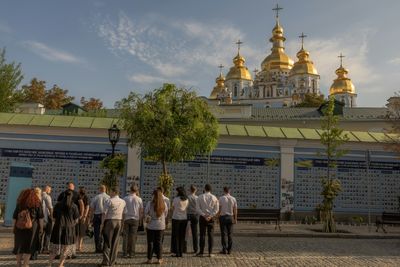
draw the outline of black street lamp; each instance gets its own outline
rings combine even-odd
[[[108,130],[109,140],[112,146],[112,157],[114,157],[115,149],[115,147],[119,140],[120,136],[120,130],[115,124],[110,128]]]

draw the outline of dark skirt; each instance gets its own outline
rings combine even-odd
[[[80,219],[78,226],[79,229],[78,233],[79,237],[83,238],[84,237],[86,236],[87,224],[88,223],[85,223],[81,220]]]
[[[76,226],[72,226],[62,227],[61,228],[59,224],[55,224],[52,232],[50,242],[54,244],[69,245],[71,245],[75,243],[77,239],[76,238]]]
[[[37,221],[34,220],[32,223],[32,228],[30,229],[20,229],[16,228],[14,236],[14,245],[13,254],[30,254],[36,250],[37,250],[38,236],[39,234],[38,229],[38,225]]]

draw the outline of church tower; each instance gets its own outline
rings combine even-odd
[[[304,49],[304,38],[307,37],[303,32],[302,35],[298,37],[301,38],[301,48],[297,54],[298,61],[294,63],[293,67],[290,71],[289,76],[289,82],[291,90],[292,96],[292,105],[296,105],[302,102],[306,94],[309,93],[313,94],[320,95],[320,91],[319,84],[320,77],[313,63],[310,59],[308,51]]]
[[[356,107],[356,101],[357,95],[355,92],[355,88],[350,78],[347,77],[348,71],[348,70],[343,67],[343,57],[344,57],[341,53],[339,57],[340,59],[340,66],[335,72],[337,76],[338,77],[334,80],[332,85],[331,85],[329,93],[334,96],[336,100],[343,102],[345,105],[345,107]]]
[[[218,77],[216,79],[216,84],[213,89],[209,98],[210,99],[215,99],[219,100],[219,103],[224,104],[232,104],[232,93],[228,91],[228,89],[225,85],[225,78],[222,73],[222,68],[224,67],[221,63],[219,67],[220,69],[220,73]]]
[[[239,41],[235,43],[238,45],[238,50],[237,54],[233,59],[234,66],[232,66],[226,76],[225,83],[228,89],[228,91],[232,93],[232,99],[235,100],[246,99],[251,97],[251,90],[253,83],[252,78],[248,69],[244,64],[246,59],[240,54],[240,46],[243,42]]]
[[[254,94],[256,98],[267,99],[275,99],[276,104],[281,106],[288,102],[291,102],[291,94],[288,81],[289,73],[293,66],[293,61],[285,52],[284,43],[286,39],[283,34],[284,33],[283,28],[280,24],[279,19],[279,12],[282,8],[278,6],[272,10],[276,11],[276,24],[272,31],[272,36],[269,41],[272,43],[271,53],[265,58],[261,65],[261,71],[258,72],[254,82]]]

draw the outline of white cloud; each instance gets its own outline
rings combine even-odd
[[[78,64],[86,63],[87,62],[83,59],[64,51],[55,49],[50,47],[43,43],[35,41],[27,41],[23,42],[24,46],[36,54],[47,60],[57,62],[71,63]]]
[[[145,74],[135,74],[128,77],[128,80],[142,84],[149,84],[162,83],[166,81],[161,78],[156,76]]]
[[[396,57],[398,58],[394,58],[388,61],[390,64],[399,65],[400,65],[400,57]]]

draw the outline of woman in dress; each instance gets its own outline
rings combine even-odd
[[[13,233],[14,231],[14,246],[13,253],[16,255],[17,267],[25,267],[29,266],[29,261],[34,245],[35,238],[38,233],[42,232],[42,225],[41,221],[43,218],[43,214],[40,201],[33,189],[25,189],[20,194],[17,200],[17,204],[13,214],[14,224]]]
[[[146,229],[147,231],[147,256],[148,260],[147,263],[152,264],[152,256],[154,252],[158,259],[157,263],[160,264],[162,263],[162,241],[165,228],[165,220],[168,214],[168,210],[163,198],[162,190],[153,190],[153,199],[147,203],[145,210],[146,221],[147,225]]]
[[[60,262],[58,266],[60,267],[64,266],[65,259],[69,256],[72,256],[74,244],[76,243],[76,226],[78,222],[80,216],[79,211],[77,205],[73,203],[73,194],[72,190],[67,190],[64,195],[62,199],[54,206],[53,215],[55,221],[50,241],[51,243],[50,248],[49,265],[51,265],[56,255],[60,255]]]
[[[175,253],[174,257],[181,257],[185,247],[185,240],[187,221],[187,210],[189,202],[187,197],[185,193],[184,187],[179,187],[175,190],[177,190],[177,196],[173,199],[172,206],[172,222],[171,245],[171,252]]]
[[[84,187],[80,187],[79,190],[79,199],[82,200],[83,204],[83,212],[80,214],[84,214],[83,215],[79,222],[79,234],[78,247],[78,251],[81,252],[83,251],[83,239],[86,235],[86,232],[88,228],[88,224],[89,220],[88,221],[89,205],[89,199],[87,195],[86,194],[86,190]]]

